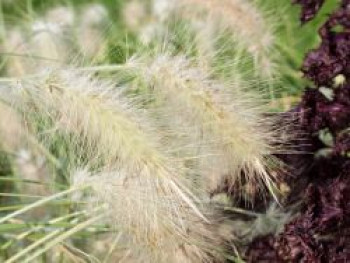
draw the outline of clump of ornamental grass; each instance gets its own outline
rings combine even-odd
[[[234,192],[237,197],[251,199],[267,189],[276,196],[277,171],[281,168],[280,163],[272,154],[279,151],[280,139],[274,126],[274,118],[269,115],[259,96],[249,91],[246,83],[241,81],[236,71],[231,73],[230,83],[217,79],[211,66],[212,60],[219,52],[215,52],[221,36],[231,38],[228,33],[235,28],[220,22],[221,9],[212,13],[207,6],[215,2],[190,0],[190,5],[196,7],[192,14],[183,0],[175,9],[192,22],[189,31],[185,20],[185,34],[176,37],[189,38],[189,46],[193,43],[192,32],[195,36],[196,47],[190,56],[160,52],[153,56],[139,56],[115,68],[130,71],[133,81],[126,87],[118,87],[113,83],[99,80],[92,74],[83,73],[90,69],[69,68],[64,70],[52,69],[29,78],[24,78],[18,84],[23,95],[22,110],[33,119],[27,119],[39,127],[38,136],[58,156],[68,155],[65,173],[73,168],[71,176],[64,174],[59,180],[69,185],[69,189],[38,200],[0,219],[1,224],[36,207],[56,201],[69,194],[73,194],[70,200],[73,205],[65,215],[50,220],[49,225],[68,221],[68,227],[52,230],[44,226],[45,235],[11,256],[9,263],[22,258],[31,261],[52,248],[60,250],[62,246],[78,251],[68,240],[81,230],[89,232],[96,224],[112,226],[113,243],[106,247],[104,261],[157,262],[219,262],[225,259],[224,237],[218,233],[218,216],[205,204],[207,192],[213,193],[223,185],[228,185],[229,192]],[[105,45],[101,28],[106,24],[107,12],[102,6],[91,5],[82,10],[80,20],[77,25],[77,49],[92,59],[104,53]],[[65,35],[72,24],[72,18],[65,15],[67,10],[56,9],[48,12],[44,23],[44,36],[51,42],[50,33],[56,38]],[[164,0],[153,6],[154,16],[165,24],[174,7]],[[151,34],[145,34],[144,42],[149,43],[157,40],[154,33],[162,35],[167,31],[161,26],[151,27]],[[65,49],[66,41],[56,41],[63,53],[44,55],[55,60],[64,60],[70,48]],[[30,153],[21,151],[17,162],[25,168],[32,158]],[[234,50],[246,49],[260,64],[262,55],[242,43]],[[126,93],[142,99],[143,104],[153,115],[148,117],[144,109],[137,110],[141,105],[126,97]],[[177,52],[190,52],[185,43],[173,41]],[[234,55],[239,68],[243,56]],[[241,37],[238,29],[233,38]],[[204,24],[209,24],[210,35],[207,30]],[[46,46],[42,50],[55,50]],[[206,14],[205,19],[200,18],[200,14]],[[152,17],[150,25],[155,25]]]
[[[271,115],[266,114],[264,105],[258,95],[248,91],[241,82],[225,83],[214,78],[208,72],[197,64],[195,59],[190,59],[182,55],[173,56],[169,53],[163,52],[153,56],[133,58],[125,64],[125,68],[132,71],[140,87],[146,87],[145,98],[153,102],[150,107],[155,109],[156,114],[162,124],[169,129],[169,137],[175,141],[181,154],[188,154],[186,158],[192,159],[192,163],[203,177],[198,180],[206,190],[213,193],[223,184],[228,184],[231,190],[235,189],[238,197],[240,192],[250,197],[267,189],[272,193],[276,195],[276,170],[281,169],[280,162],[272,155],[281,150],[279,146],[281,141],[274,123],[276,119]]]
[[[299,94],[299,90],[295,88],[296,83],[301,82],[298,66],[303,56],[296,50],[297,46],[312,45],[304,39],[295,39],[294,34],[299,30],[298,26],[291,21],[289,6],[275,1],[239,1],[235,0],[215,1],[183,1],[153,0],[149,2],[135,1],[126,4],[123,11],[125,24],[129,25],[127,20],[133,20],[138,26],[127,26],[129,30],[136,34],[140,42],[146,45],[156,45],[160,38],[166,39],[168,43],[172,43],[177,50],[184,51],[200,60],[201,66],[213,71],[221,77],[230,79],[232,71],[240,70],[244,78],[249,82],[254,74],[254,80],[259,80],[259,87],[269,90],[269,95],[276,105],[274,108],[280,110],[277,99],[281,96],[285,97],[291,94]],[[283,82],[283,88],[279,85]]]
[[[90,206],[89,215],[93,218],[102,216],[103,222],[107,222],[122,234],[122,244],[127,246],[125,253],[142,262],[164,262],[170,260],[175,262],[180,255],[189,262],[209,262],[223,259],[223,252],[220,248],[221,240],[217,240],[211,228],[216,225],[202,203],[200,194],[191,190],[192,186],[187,177],[187,171],[182,167],[181,162],[169,157],[161,148],[151,128],[147,127],[149,122],[121,92],[113,84],[101,81],[85,73],[79,73],[79,69],[70,69],[53,71],[34,79],[26,79],[21,82],[25,100],[37,114],[51,118],[54,130],[74,136],[71,142],[84,150],[89,170],[73,174],[71,192],[86,186],[90,187],[85,193],[74,197],[77,200],[83,199],[97,206]],[[97,207],[101,207],[97,214],[93,214]]]
[[[206,1],[202,0],[192,0],[188,1],[179,1],[175,3],[171,3],[171,1],[164,1],[164,7],[161,12],[157,11],[158,17],[164,17],[159,13],[168,14],[168,22],[173,16],[177,20],[180,18],[190,22],[188,25],[198,33],[197,39],[199,50],[201,46],[207,47],[211,46],[213,51],[218,48],[216,42],[222,35],[226,35],[230,39],[234,40],[234,49],[238,53],[245,51],[252,56],[257,74],[260,73],[266,78],[271,78],[276,74],[275,63],[271,51],[276,49],[274,29],[274,21],[256,4],[252,1],[230,0],[225,0],[221,1],[213,0]],[[154,5],[157,6],[157,1]],[[166,6],[165,2],[168,2]]]

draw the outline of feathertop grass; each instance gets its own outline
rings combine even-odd
[[[278,149],[279,138],[274,123],[274,117],[265,116],[264,107],[256,94],[247,92],[244,87],[239,86],[238,82],[231,86],[212,78],[207,72],[197,65],[195,60],[190,60],[183,56],[174,56],[164,53],[150,58],[130,59],[129,68],[135,68],[135,75],[140,78],[140,83],[146,83],[151,94],[164,114],[161,118],[168,121],[175,133],[179,132],[180,136],[187,134],[188,141],[199,154],[199,159],[200,174],[205,175],[203,180],[210,183],[208,188],[211,192],[228,179],[231,187],[254,186],[261,190],[263,185],[273,193],[275,178],[271,171],[278,166],[278,162],[273,155]]]
[[[163,9],[163,13],[168,14],[166,19],[160,19],[166,23],[175,17],[176,21],[180,19],[191,22],[188,26],[193,28],[198,34],[197,38],[199,48],[202,46],[215,45],[215,41],[225,35],[234,41],[236,52],[239,53],[245,50],[252,56],[256,71],[255,72],[266,78],[273,78],[277,73],[275,65],[275,59],[271,54],[271,50],[276,48],[275,24],[273,18],[253,1],[231,0],[196,0],[182,1],[182,0],[172,4],[171,1],[162,1],[167,3]],[[207,43],[200,43],[202,41]]]
[[[95,175],[73,176],[73,187],[83,185],[87,182],[92,188],[92,199],[98,203],[107,204],[107,210],[111,223],[122,230],[132,242],[128,242],[130,249],[135,243],[140,244],[144,251],[141,258],[148,258],[147,253],[158,262],[164,262],[172,255],[184,245],[191,247],[184,253],[195,262],[214,255],[209,248],[218,243],[211,235],[210,226],[201,199],[190,191],[191,187],[184,168],[161,151],[156,138],[147,127],[147,118],[142,116],[122,93],[109,83],[97,79],[84,73],[79,73],[69,70],[56,70],[33,81],[22,81],[23,88],[26,92],[28,101],[37,113],[48,116],[54,124],[55,130],[74,135],[78,144],[86,150],[88,158],[87,167],[97,167],[102,172]],[[196,228],[192,229],[195,224]]]

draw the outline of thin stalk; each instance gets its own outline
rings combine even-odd
[[[56,237],[46,244],[43,248],[38,250],[38,251],[27,258],[23,261],[24,263],[28,262],[33,262],[33,260],[47,251],[57,244],[61,242],[67,238],[71,236],[85,228],[101,219],[106,215],[103,214],[98,216],[97,216],[90,219],[84,222],[79,224],[71,229]],[[11,263],[9,262],[4,262],[7,263]]]
[[[103,261],[103,263],[107,263],[112,254],[116,247],[119,241],[122,236],[122,235],[120,232],[113,241],[113,242],[108,252]]]
[[[78,187],[72,188],[42,199],[35,202],[23,208],[4,217],[0,219],[0,224],[1,224],[13,218],[31,210],[35,208],[45,204],[51,201],[56,199],[74,192],[77,191],[81,190],[88,187],[89,186],[81,186],[83,187]]]
[[[18,259],[26,255],[26,253],[30,252],[30,251],[35,249],[41,245],[45,242],[56,236],[63,231],[62,229],[58,229],[40,239],[27,247],[6,261],[6,263],[10,263],[14,262]],[[55,224],[75,216],[84,214],[87,211],[79,211],[81,212],[76,212],[62,217],[56,218],[50,221],[49,220],[49,224]],[[28,231],[20,235],[17,240],[20,240],[26,237],[35,231],[37,231],[44,228],[45,227],[40,227],[36,229]]]
[[[6,263],[13,263],[15,262],[22,257],[32,250],[43,244],[47,241],[61,233],[64,230],[56,230],[51,233],[50,233],[43,238],[32,244],[19,252],[5,262]]]

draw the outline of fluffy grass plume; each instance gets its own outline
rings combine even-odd
[[[102,206],[106,208],[108,222],[115,226],[119,239],[115,247],[121,247],[121,251],[115,252],[112,258],[116,260],[126,259],[130,262],[179,262],[179,258],[184,262],[216,262],[220,262],[225,258],[222,239],[217,232],[217,225],[215,221],[208,223],[201,219],[192,209],[173,186],[171,181],[164,180],[149,172],[144,172],[139,175],[131,175],[126,171],[114,171],[91,175],[85,171],[79,171],[73,175],[73,185],[88,184],[92,185],[92,190],[86,197],[91,208]]]
[[[72,69],[51,72],[47,75],[34,80],[26,80],[21,84],[36,112],[49,116],[54,124],[55,129],[74,135],[88,157],[87,164],[91,167],[98,167],[102,172],[91,176],[89,172],[74,174],[73,179],[73,186],[88,184],[92,187],[91,200],[105,205],[112,224],[126,235],[127,252],[142,262],[164,262],[171,259],[177,263],[175,254],[181,253],[191,262],[210,261],[220,255],[214,248],[218,244],[210,230],[211,225],[206,216],[198,199],[190,192],[185,171],[178,162],[173,160],[160,150],[157,140],[148,126],[147,118],[140,112],[110,83],[103,82],[83,73],[78,73]],[[136,244],[142,248],[139,256],[134,254]]]
[[[276,179],[271,171],[278,167],[278,161],[271,155],[278,150],[277,144],[279,139],[274,124],[274,118],[266,116],[263,104],[257,95],[248,91],[237,83],[228,85],[214,79],[204,70],[196,64],[196,60],[190,60],[184,56],[172,56],[166,53],[161,54],[157,53],[154,57],[131,59],[128,63],[127,68],[133,68],[141,83],[145,83],[163,115],[161,117],[175,134],[177,141],[183,138],[187,141],[186,147],[191,148],[200,168],[199,174],[204,175],[203,181],[207,186],[207,190],[214,191],[218,186],[227,181],[232,189],[239,188],[247,195],[254,194],[265,187],[274,193]]]
[[[235,49],[239,52],[240,49],[246,50],[253,58],[256,70],[256,72],[261,73],[266,77],[270,78],[276,74],[273,57],[270,52],[275,49],[275,32],[273,20],[253,1],[243,0],[187,0],[174,2],[165,0],[162,1],[156,0],[154,5],[157,6],[157,2],[162,2],[163,9],[156,8],[158,17],[162,17],[166,14],[174,13],[175,17],[179,17],[191,22],[191,27],[198,32],[197,42],[199,47],[215,46],[215,42],[224,34],[229,33],[234,41]]]

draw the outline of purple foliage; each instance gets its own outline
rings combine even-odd
[[[334,77],[339,74],[349,75],[350,71],[350,20],[350,8],[344,5],[340,9],[330,16],[329,20],[322,26],[319,32],[322,42],[319,48],[311,51],[307,56],[304,62],[302,69],[307,78],[313,81],[318,85],[329,85]]]
[[[339,8],[320,29],[319,33],[322,41],[319,48],[311,51],[306,57],[302,69],[306,77],[313,81],[317,88],[307,88],[303,96],[302,101],[292,112],[297,114],[297,124],[303,132],[309,145],[308,150],[312,151],[314,157],[308,160],[307,169],[299,170],[300,157],[305,159],[305,155],[288,157],[283,158],[290,167],[293,174],[290,180],[292,191],[291,196],[296,196],[302,204],[299,214],[295,219],[286,225],[284,231],[277,236],[267,236],[258,238],[252,242],[247,252],[247,261],[252,262],[303,262],[307,263],[350,262],[350,81],[350,0],[343,0]],[[303,6],[302,22],[312,19],[322,5],[324,1],[295,1]],[[334,87],[334,78],[341,73],[345,79],[345,84]],[[329,133],[331,141],[326,143],[320,138],[320,134],[325,130]],[[331,93],[331,97],[324,93],[324,89]],[[296,149],[304,148],[296,142]]]

